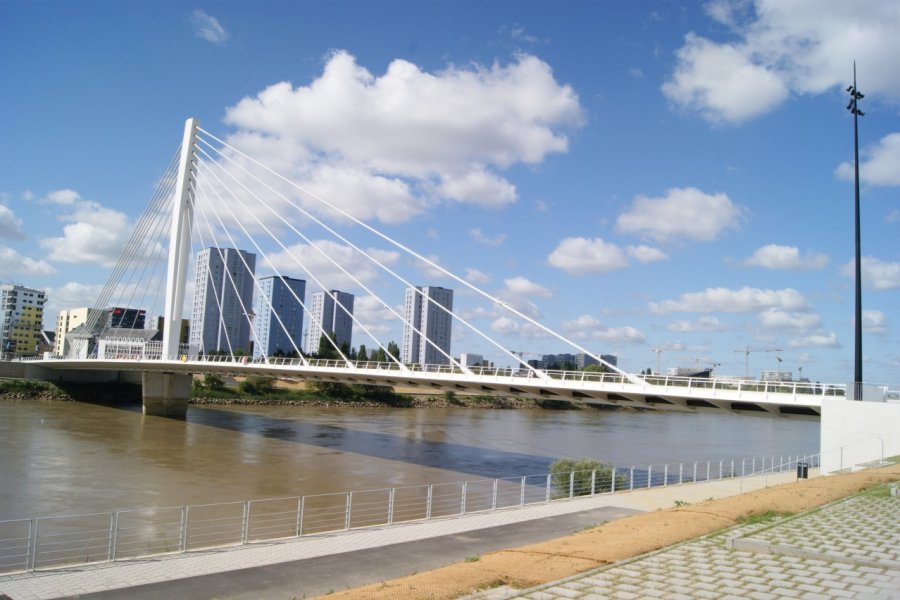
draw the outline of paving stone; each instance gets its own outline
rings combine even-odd
[[[800,596],[801,600],[832,600],[829,596],[824,594],[812,592],[807,592]]]
[[[772,587],[771,593],[775,594],[778,597],[782,597],[795,598],[801,596],[804,592],[798,590],[794,588],[778,587]]]

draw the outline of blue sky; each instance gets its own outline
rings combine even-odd
[[[538,2],[6,2],[0,4],[0,175],[0,280],[49,289],[48,326],[58,309],[91,304],[180,141],[185,118],[198,117],[205,129],[301,181],[305,186],[598,353],[615,353],[628,371],[652,367],[667,367],[719,363],[718,372],[743,375],[746,346],[783,349],[750,354],[750,371],[781,367],[820,381],[846,382],[853,370],[853,229],[852,118],[845,108],[854,58],[863,93],[861,126],[865,374],[868,381],[896,382],[900,356],[897,332],[900,208],[900,5],[891,1]],[[539,354],[568,349],[460,291],[456,307],[508,348]],[[377,301],[356,290],[359,316],[387,340],[400,338]],[[453,352],[482,352],[503,364],[510,362],[455,324]],[[459,286],[411,266],[411,276],[420,284]],[[378,287],[385,304],[402,303],[402,289]]]

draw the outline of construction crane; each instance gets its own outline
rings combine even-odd
[[[781,348],[771,347],[752,347],[748,346],[743,349],[734,350],[736,352],[740,352],[745,353],[745,378],[749,378],[749,355],[754,352],[780,352],[783,350]]]

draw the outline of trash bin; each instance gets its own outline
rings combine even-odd
[[[797,462],[797,479],[808,479],[809,463],[805,462]]]

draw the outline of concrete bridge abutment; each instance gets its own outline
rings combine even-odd
[[[148,415],[175,418],[186,418],[188,400],[191,392],[192,376],[188,374],[156,373],[143,372],[142,377],[142,394],[143,414]]]

